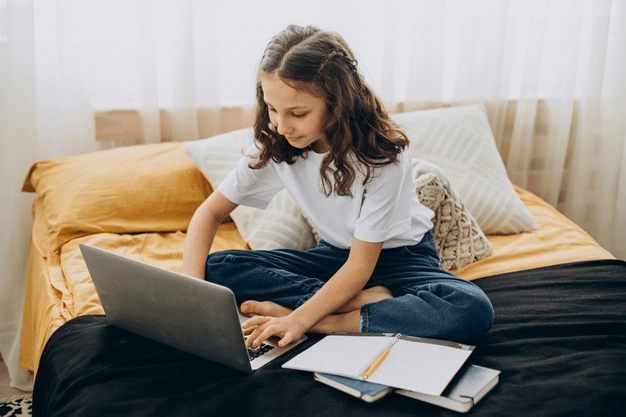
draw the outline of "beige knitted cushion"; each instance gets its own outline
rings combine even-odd
[[[474,218],[465,208],[464,204],[447,183],[447,188],[438,175],[432,172],[426,172],[416,176],[416,192],[421,203],[435,212],[433,231],[435,242],[441,261],[442,268],[448,271],[458,269],[477,260],[482,259],[492,254],[493,248]]]

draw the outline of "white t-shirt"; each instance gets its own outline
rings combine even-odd
[[[262,169],[250,169],[248,157],[243,157],[219,186],[219,191],[233,203],[264,209],[278,192],[285,187],[299,205],[313,227],[326,242],[341,248],[350,248],[353,238],[368,242],[384,242],[383,248],[391,248],[419,243],[426,232],[432,228],[433,211],[419,203],[415,190],[412,172],[412,162],[410,153],[407,149],[399,157],[399,163],[376,168],[372,179],[363,186],[364,175],[357,170],[356,178],[351,188],[352,197],[333,194],[327,198],[324,192],[320,175],[320,165],[325,155],[309,151],[305,157],[298,157],[294,164],[270,162]]]

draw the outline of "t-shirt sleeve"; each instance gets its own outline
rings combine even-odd
[[[272,199],[284,186],[270,163],[262,168],[256,169],[252,169],[249,165],[250,159],[244,156],[240,159],[235,167],[218,186],[218,190],[229,200],[236,204],[265,209]]]
[[[395,236],[400,235],[410,229],[412,212],[411,207],[412,199],[415,195],[415,188],[413,184],[411,165],[405,161],[398,164],[390,164],[375,170],[375,176],[365,187],[360,213],[356,223],[354,235],[357,239],[369,242],[383,242]]]

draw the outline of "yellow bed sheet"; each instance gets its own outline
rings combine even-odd
[[[46,228],[37,216],[37,202],[34,208],[35,216],[22,333],[20,360],[21,366],[36,372],[39,358],[46,342],[52,333],[65,322],[78,316],[103,312],[78,248],[79,243],[84,242],[121,253],[174,270],[180,270],[185,234],[181,232],[166,233],[118,234],[100,233],[74,239],[64,244],[59,253],[48,254],[38,243],[45,241]],[[540,230],[508,236],[487,236],[494,247],[494,255],[453,272],[460,277],[470,280],[497,274],[577,261],[615,258],[578,226],[535,195],[518,187],[518,193],[539,224]],[[213,250],[247,247],[233,223],[221,225]]]
[[[571,262],[589,260],[614,259],[613,255],[602,247],[588,234],[581,228],[550,205],[532,193],[519,187],[515,187],[516,191],[539,225],[539,230],[512,235],[487,235],[494,248],[494,252],[491,256],[468,265],[457,271],[453,271],[457,276],[470,280],[493,275]]]

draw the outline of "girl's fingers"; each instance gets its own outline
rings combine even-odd
[[[242,328],[248,328],[257,326],[262,324],[268,321],[271,318],[264,316],[256,316],[247,320],[242,324]]]
[[[292,336],[291,332],[287,332],[284,337],[278,342],[278,346],[281,347],[281,348],[286,346],[294,340],[293,336]]]
[[[249,348],[252,346],[259,346],[269,338],[273,336],[280,338],[278,345],[280,348],[286,346],[297,338],[292,329],[291,329],[279,319],[265,316],[256,316],[246,321],[242,326],[244,333],[249,335],[246,341],[246,347]]]
[[[248,337],[246,341],[246,347],[249,348],[252,346],[259,346],[271,336],[281,336],[276,331],[276,326],[272,326],[270,323],[273,317],[257,316],[248,320],[241,325],[245,335],[248,332]]]
[[[253,330],[253,331],[248,337],[246,340],[246,348],[249,348],[253,346],[259,346],[256,342],[258,338],[261,333],[261,331],[258,327]]]
[[[256,328],[261,331],[258,336],[253,339],[253,345],[260,346],[264,342],[271,336],[276,336],[280,337],[280,333],[276,326],[269,325]]]
[[[252,332],[267,322],[271,318],[260,316],[256,316],[246,321],[241,325],[244,335],[250,336]]]

